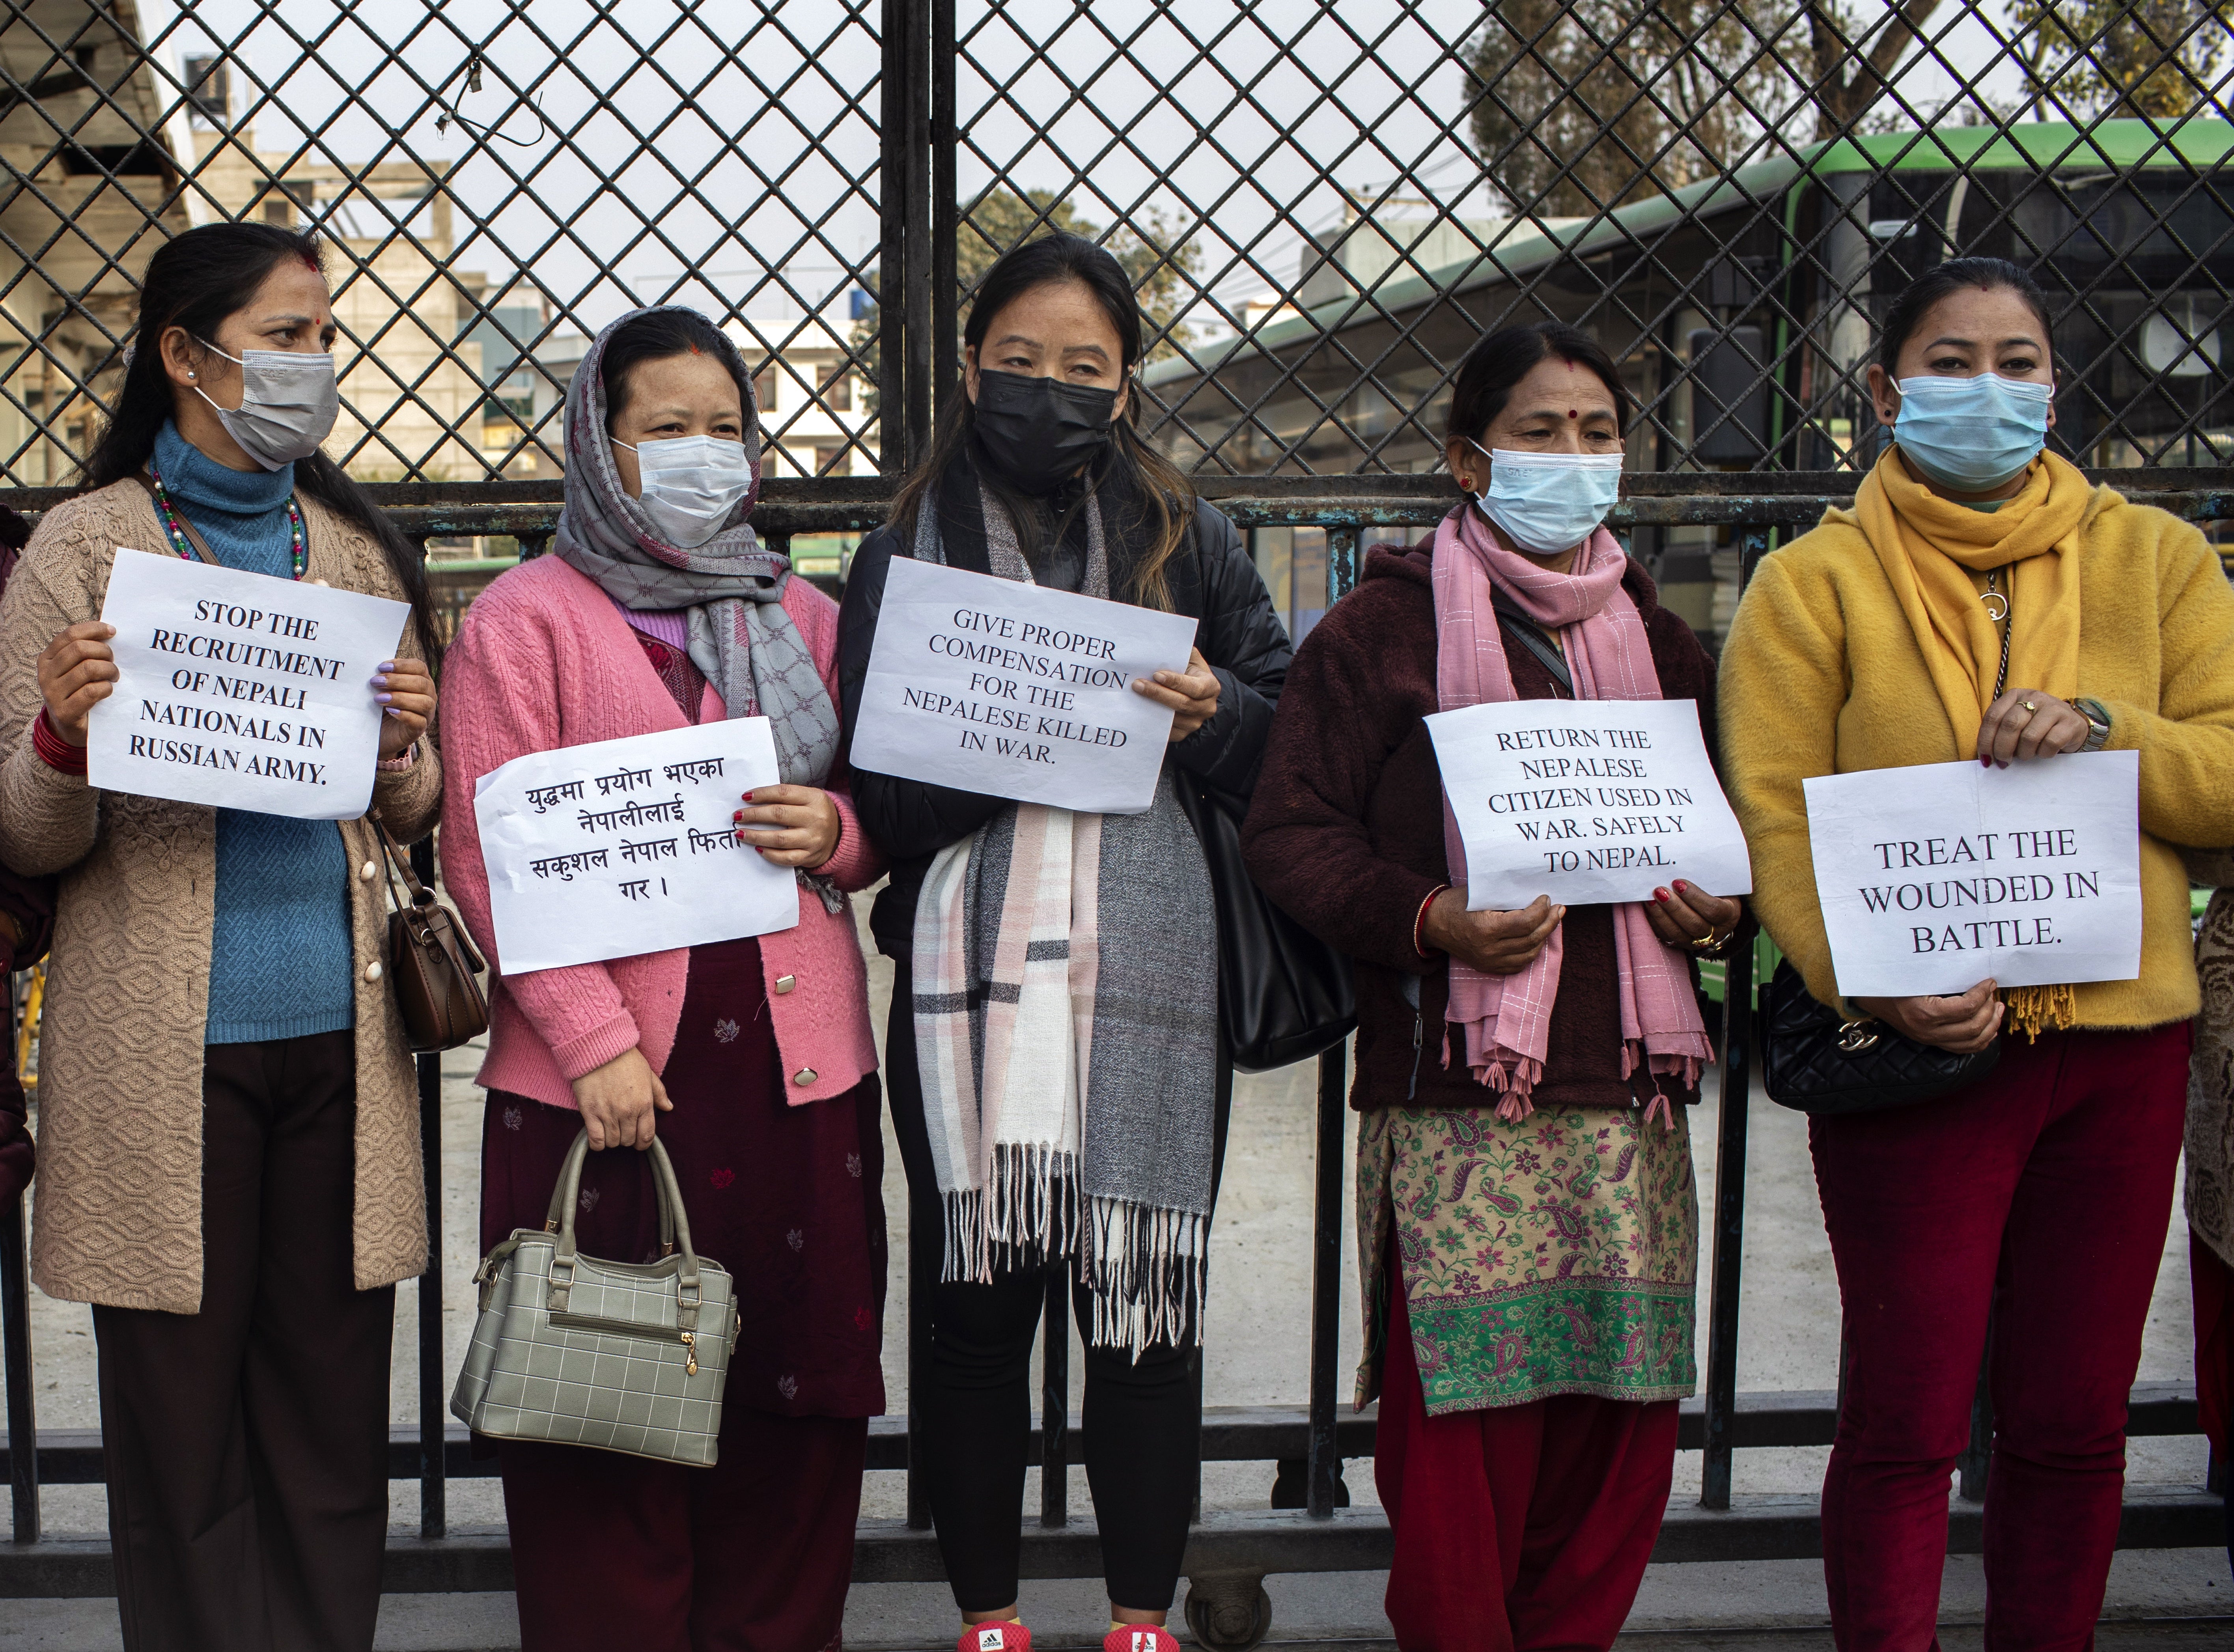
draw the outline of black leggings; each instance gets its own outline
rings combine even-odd
[[[1045,1295],[1046,1269],[1000,1273],[990,1283],[940,1283],[931,1289],[931,1332],[924,1391],[911,1396],[911,1421],[922,1425],[923,1469],[944,1564],[957,1605],[964,1612],[998,1610],[1017,1601],[1022,1499],[1032,1411],[1029,1365]],[[1167,1611],[1175,1593],[1199,1479],[1199,1364],[1191,1344],[1151,1343],[1136,1361],[1123,1350],[1097,1348],[1088,1342],[1084,1351],[1083,1449],[1111,1603],[1126,1610]],[[915,1054],[908,964],[897,967],[885,1076],[911,1195],[911,1266],[937,1280],[943,1251],[942,1207],[930,1152]],[[1215,1101],[1212,1204],[1222,1165],[1231,1098],[1231,1068],[1222,1061]],[[1091,1293],[1074,1282],[1074,1310],[1081,1327],[1092,1326]]]

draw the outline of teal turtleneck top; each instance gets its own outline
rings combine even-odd
[[[215,904],[206,1044],[226,1044],[284,1039],[347,1028],[355,1024],[346,852],[337,824],[222,808],[218,811]],[[167,421],[156,439],[154,460],[173,505],[226,567],[284,578],[291,578],[292,543],[286,506],[294,488],[294,470],[236,472],[205,456]]]

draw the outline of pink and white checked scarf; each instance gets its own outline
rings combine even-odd
[[[1437,694],[1440,710],[1517,699],[1493,601],[1493,584],[1502,588],[1532,621],[1558,635],[1571,665],[1578,699],[1656,700],[1662,697],[1642,617],[1622,584],[1626,553],[1603,526],[1581,548],[1573,573],[1554,573],[1499,544],[1477,510],[1469,506],[1454,511],[1439,526],[1434,548],[1433,588],[1437,628]],[[1510,976],[1488,975],[1452,957],[1447,1021],[1464,1028],[1466,1059],[1476,1080],[1503,1094],[1498,1116],[1515,1121],[1532,1113],[1531,1092],[1543,1074],[1551,1016],[1561,976],[1564,937],[1558,929],[1529,966]],[[1641,903],[1614,907],[1623,1048],[1621,1070],[1625,1079],[1644,1061],[1652,1074],[1678,1074],[1690,1087],[1712,1057],[1685,957],[1654,933]],[[1446,796],[1443,814],[1447,859],[1454,883],[1465,876],[1465,850]],[[1647,1110],[1669,1110],[1663,1094]]]

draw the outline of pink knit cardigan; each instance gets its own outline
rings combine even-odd
[[[561,1107],[575,1107],[570,1081],[637,1047],[658,1072],[672,1050],[688,979],[689,951],[675,950],[506,976],[495,944],[473,799],[478,778],[524,754],[685,727],[684,718],[620,612],[596,584],[553,555],[508,570],[475,599],[446,659],[439,709],[446,789],[441,858],[447,887],[494,973],[489,1053],[476,1081]],[[833,915],[802,888],[798,926],[759,938],[787,1100],[798,1105],[841,1095],[876,1067],[863,959],[850,910]],[[837,607],[807,580],[793,578],[782,599],[836,701]],[[840,844],[824,871],[845,891],[859,891],[881,877],[885,862],[859,827],[839,770],[828,784],[841,819]],[[719,695],[709,686],[700,721],[724,715]]]

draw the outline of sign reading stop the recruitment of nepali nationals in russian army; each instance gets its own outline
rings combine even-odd
[[[1988,977],[2005,987],[2134,978],[2139,975],[2142,924],[2138,821],[2138,753],[2125,751],[2058,756],[1990,770],[1971,761],[1862,771],[1804,781],[1814,872],[1839,990],[1846,997],[1962,994]]]
[[[354,819],[369,806],[383,718],[371,679],[394,656],[409,611],[406,603],[119,547],[100,617],[116,630],[110,643],[120,676],[113,693],[89,713],[87,757],[89,784],[106,790],[297,818]]]
[[[1197,626],[1194,619],[897,557],[890,565],[850,758],[858,768],[990,795],[1083,812],[1137,814],[1151,806],[1173,722],[1172,710],[1133,691],[1129,684],[1162,669],[1185,670]]]
[[[778,783],[779,770],[768,719],[751,716],[517,757],[476,781],[475,813],[489,884],[499,966],[506,976],[790,930],[799,922],[798,883],[793,869],[773,865],[738,837],[734,815],[754,787]]]
[[[1679,878],[1716,897],[1739,896],[1752,890],[1751,872],[1742,834],[1716,780],[1703,743],[1695,701],[1520,701],[1482,703],[1426,717],[1449,803],[1465,848],[1469,911],[1525,907],[1540,895],[1569,905],[1646,900]]]

